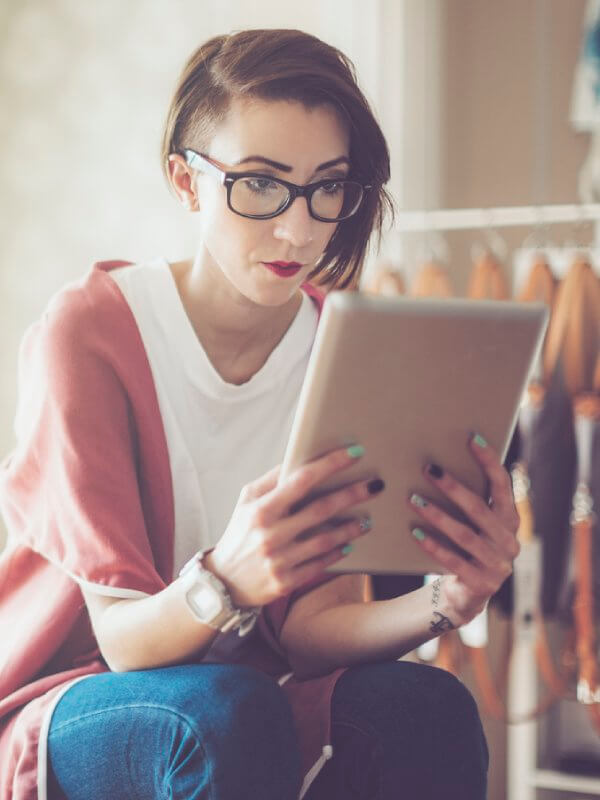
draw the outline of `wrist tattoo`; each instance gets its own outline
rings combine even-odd
[[[441,593],[441,577],[437,577],[432,583],[432,606],[434,607],[433,618],[430,623],[430,628],[431,632],[437,635],[453,629],[455,627],[449,618],[434,609],[439,606]]]
[[[433,619],[430,623],[430,631],[437,635],[453,629],[454,626],[450,619],[438,612],[433,612]]]
[[[438,577],[433,581],[432,586],[432,604],[434,607],[439,605],[441,588],[441,577]]]

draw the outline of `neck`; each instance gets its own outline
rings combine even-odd
[[[241,294],[222,274],[218,268],[205,261],[200,253],[193,262],[189,260],[170,265],[184,307],[192,325],[204,349],[214,366],[227,381],[238,383],[244,383],[260,368],[286,332],[298,312],[303,297],[299,290],[283,306],[261,306]]]

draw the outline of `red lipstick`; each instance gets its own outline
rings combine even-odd
[[[297,262],[273,261],[275,262],[262,262],[266,267],[276,274],[282,277],[291,277],[297,274],[303,265]]]

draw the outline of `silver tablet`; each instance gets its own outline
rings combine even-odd
[[[541,304],[453,299],[410,299],[402,297],[377,297],[359,293],[331,292],[326,299],[282,467],[281,481],[296,467],[335,448],[357,443],[365,446],[365,455],[353,466],[317,490],[320,494],[357,479],[379,476],[386,482],[386,490],[346,516],[372,515],[373,530],[353,542],[353,551],[327,570],[332,572],[397,573],[419,574],[442,571],[439,565],[420,549],[409,531],[413,526],[427,527],[404,502],[415,491],[429,498],[463,520],[461,513],[422,475],[422,468],[430,461],[438,463],[487,500],[487,480],[467,445],[470,431],[481,433],[504,460],[517,419],[519,404],[540,351],[548,319],[547,307]]]

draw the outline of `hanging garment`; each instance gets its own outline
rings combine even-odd
[[[543,302],[552,310],[556,297],[558,282],[549,264],[543,253],[539,253],[534,258],[526,281],[516,298],[521,302]]]
[[[536,402],[522,408],[520,425],[527,427],[520,459],[526,466],[530,483],[530,499],[536,534],[543,538],[542,591],[541,606],[544,614],[551,615],[561,611],[570,617],[570,605],[559,602],[567,562],[572,498],[575,489],[577,452],[573,419],[573,400],[579,393],[592,390],[600,340],[600,282],[587,260],[577,257],[557,292],[545,344],[539,382],[533,387],[538,396]],[[600,568],[595,573],[596,591],[600,591]]]
[[[445,268],[438,263],[431,261],[422,265],[419,269],[410,288],[410,295],[414,297],[436,297],[445,298],[453,296],[454,292],[448,272]]]
[[[467,291],[467,296],[472,299],[505,300],[509,298],[508,286],[501,265],[491,251],[486,249],[483,253],[475,262],[469,280]]]
[[[373,294],[383,296],[392,296],[403,295],[405,292],[405,287],[404,280],[400,272],[391,264],[384,262],[377,266],[375,273],[371,280],[365,284],[364,291]]]
[[[596,627],[600,605],[600,598],[597,591],[598,583],[600,520],[598,513],[600,506],[600,392],[580,394],[574,401],[574,410],[577,450],[577,487],[573,500],[571,551],[568,596],[572,603],[576,640],[576,650],[578,669],[577,699],[588,706],[592,723],[600,735],[600,670],[598,664]]]

